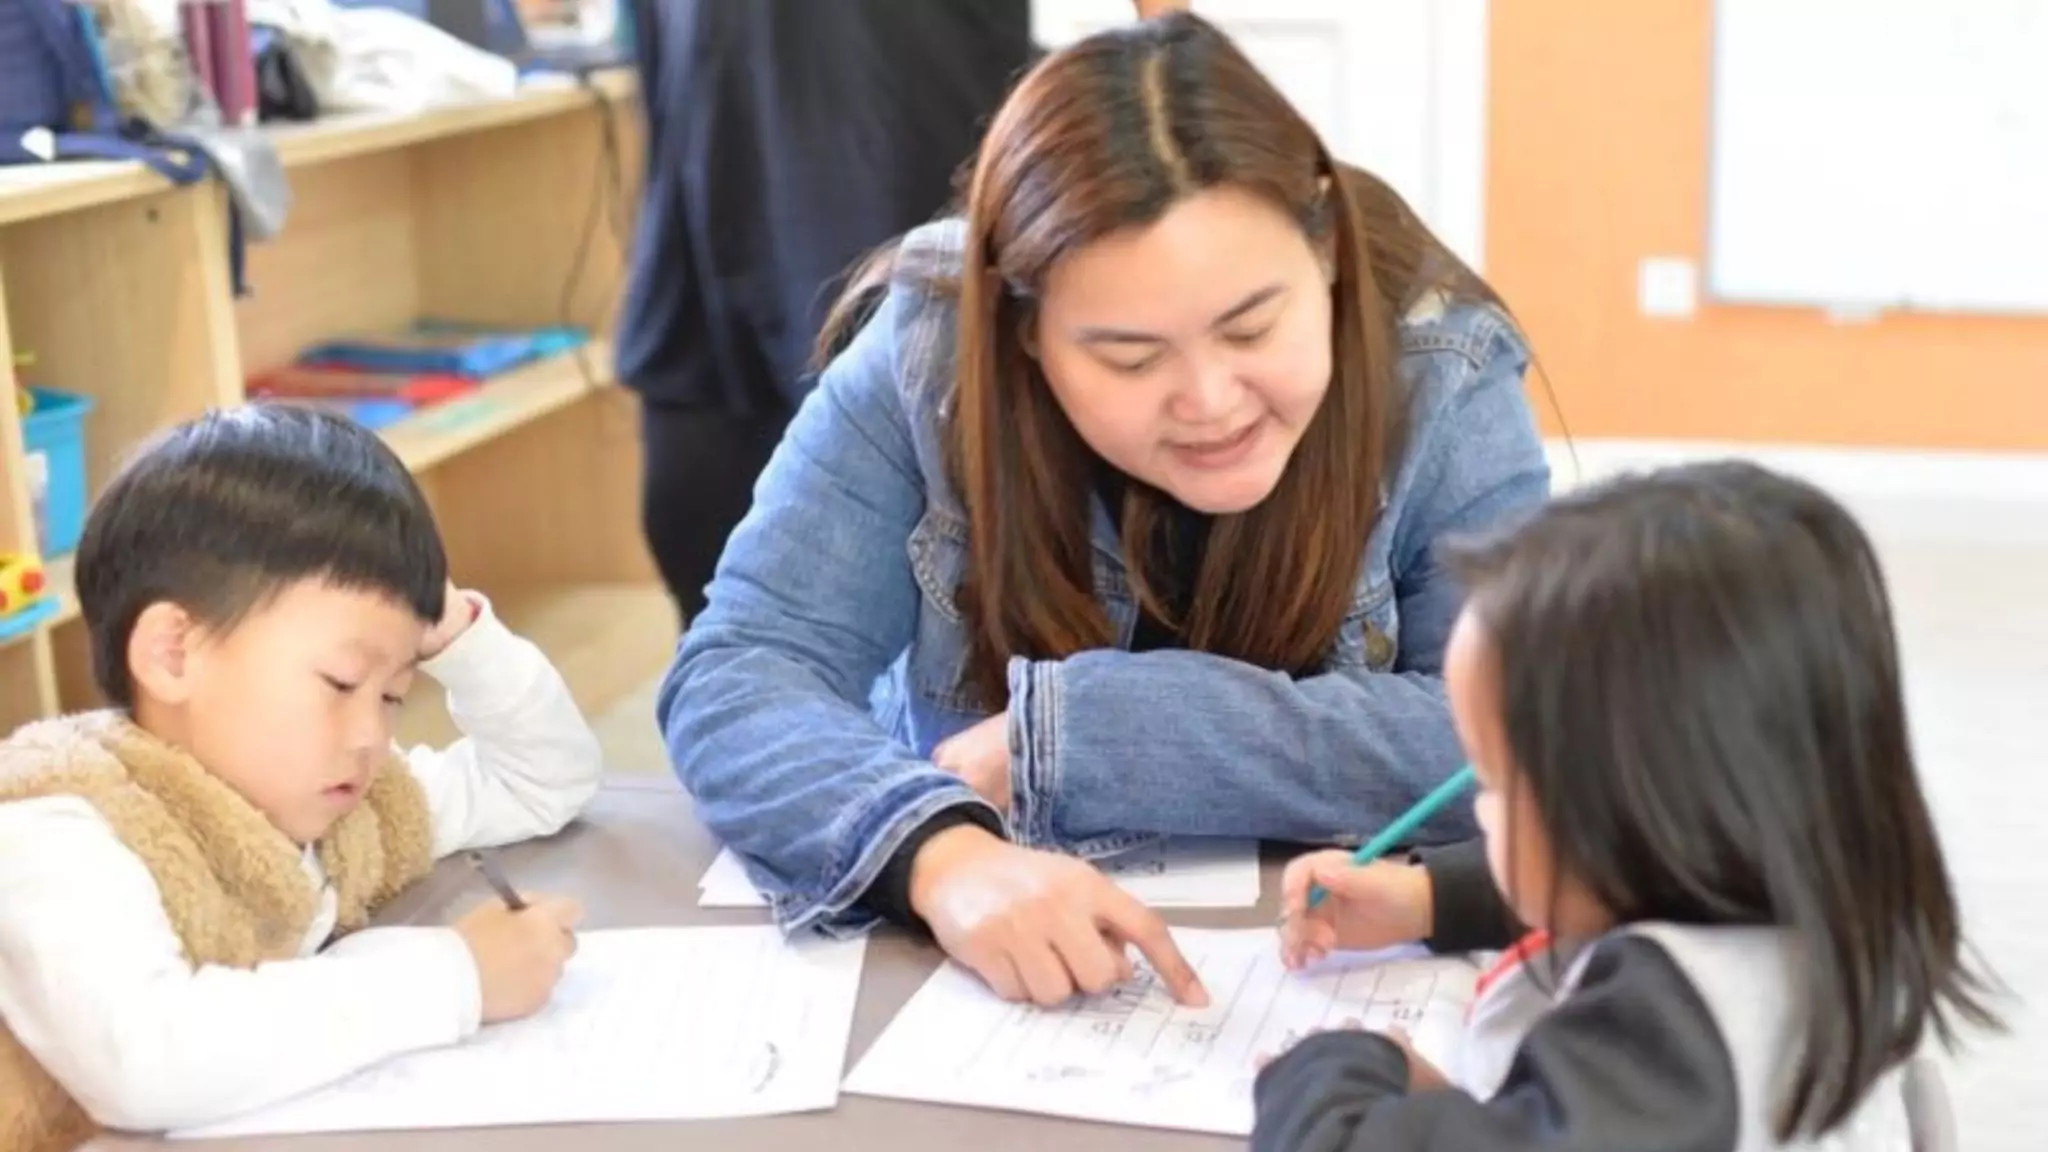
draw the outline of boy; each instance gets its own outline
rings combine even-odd
[[[483,598],[448,584],[444,549],[421,491],[375,435],[342,419],[284,406],[250,406],[210,415],[171,431],[139,454],[96,504],[77,555],[78,590],[98,683],[113,708],[25,726],[0,747],[0,1147],[71,1149],[101,1127],[158,1131],[222,1119],[321,1085],[402,1052],[460,1041],[485,1023],[524,1016],[544,1006],[573,947],[574,904],[537,898],[521,913],[489,900],[451,928],[363,928],[371,911],[450,852],[553,834],[582,810],[601,776],[601,752],[560,677],[536,647],[505,630]],[[389,733],[392,712],[422,669],[444,685],[463,740],[399,754]]]

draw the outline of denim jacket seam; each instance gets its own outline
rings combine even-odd
[[[1403,353],[1451,352],[1458,355],[1476,369],[1482,369],[1491,358],[1487,350],[1504,330],[1512,331],[1512,325],[1493,305],[1469,305],[1457,314],[1458,319],[1450,320],[1441,318],[1417,324],[1402,325],[1398,334]]]
[[[1061,737],[1061,716],[1065,699],[1058,664],[1046,663],[1038,667],[1038,785],[1045,804],[1038,805],[1038,843],[1049,846],[1054,839],[1053,818],[1059,799],[1059,741]]]
[[[1019,659],[1011,705],[1018,738],[1013,759],[1013,828],[1024,844],[1052,843],[1052,811],[1057,788],[1056,726],[1046,702],[1057,680],[1052,663]]]
[[[1055,808],[1060,789],[1061,762],[1059,750],[1062,733],[1061,719],[1063,695],[1058,663],[1042,662],[1034,668],[1038,685],[1035,713],[1039,766],[1038,781],[1042,800],[1035,832],[1039,843],[1052,843],[1055,839]]]
[[[1093,861],[1125,853],[1169,838],[1165,834],[1154,832],[1124,831],[1094,836],[1066,846],[1066,851],[1080,858]]]
[[[1092,578],[1093,587],[1097,596],[1104,599],[1117,598],[1129,599],[1133,593],[1127,574],[1119,568],[1106,568],[1097,571]]]
[[[1016,737],[1012,763],[1013,777],[1012,820],[1014,832],[1021,844],[1032,844],[1037,840],[1032,831],[1043,803],[1039,790],[1037,765],[1038,743],[1031,712],[1034,702],[1034,667],[1020,659],[1010,701],[1010,722]]]
[[[1346,620],[1353,619],[1369,613],[1385,604],[1393,595],[1394,583],[1390,573],[1389,578],[1383,581],[1375,582],[1369,574],[1359,582],[1359,589],[1354,595]]]
[[[845,427],[872,450],[873,456],[914,488],[923,489],[926,482],[916,468],[913,460],[907,463],[898,453],[881,443],[842,395],[843,389],[820,387],[813,390],[823,394],[820,399],[833,404],[842,416]],[[912,436],[912,426],[915,416],[903,403],[897,371],[897,354],[896,341],[892,332],[891,339],[883,342],[880,369],[886,373],[886,387],[897,392],[896,401],[904,421],[902,431],[906,439]],[[869,369],[868,365],[853,363],[848,366],[856,374]],[[883,315],[879,312],[874,320],[881,320]]]
[[[1497,355],[1473,362],[1472,368],[1460,372],[1455,380],[1445,381],[1415,427],[1415,435],[1409,442],[1408,451],[1417,455],[1415,469],[1407,478],[1401,503],[1414,510],[1438,481],[1458,438],[1455,432],[1467,407],[1481,391],[1480,385],[1487,379],[1487,367],[1501,357]],[[1391,588],[1405,557],[1411,556],[1415,546],[1402,547],[1410,528],[1420,528],[1429,534],[1423,546],[1434,546],[1434,524],[1412,524],[1412,518],[1403,517],[1410,522],[1396,532],[1389,558]],[[1492,331],[1497,335],[1502,329],[1496,326]]]
[[[934,539],[960,541],[950,535],[945,521],[947,514],[929,506],[912,530],[907,545],[915,579],[926,599],[951,623],[958,625],[964,624],[964,614],[960,611],[956,598],[957,590],[945,588],[933,553]]]
[[[943,334],[948,327],[957,327],[957,313],[949,325],[946,314],[948,307],[932,299],[926,290],[910,279],[892,280],[892,293],[902,293],[904,311],[891,334],[892,379],[909,408],[916,409],[929,405],[936,417],[944,406],[945,396],[936,394],[938,386],[937,355]],[[908,375],[901,373],[901,365],[906,362],[919,366],[919,370]]]

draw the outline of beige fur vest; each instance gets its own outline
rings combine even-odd
[[[302,851],[241,797],[188,755],[147,734],[117,713],[97,712],[31,724],[0,743],[0,803],[69,795],[89,801],[154,876],[166,911],[190,964],[253,968],[259,963],[295,957],[319,910],[321,895],[302,867]],[[372,909],[421,876],[431,867],[431,825],[424,794],[410,772],[395,760],[377,775],[363,802],[337,822],[315,849],[337,896],[338,933],[365,926]],[[0,1150],[7,1152],[68,1152],[95,1134],[93,1121],[0,1023]]]

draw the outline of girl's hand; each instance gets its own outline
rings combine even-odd
[[[1405,1030],[1396,1028],[1380,1034],[1402,1050],[1409,1070],[1409,1093],[1444,1090],[1450,1087],[1447,1077],[1440,1069],[1419,1054],[1413,1046],[1411,1037]],[[1326,1031],[1360,1031],[1363,1026],[1358,1019],[1346,1019],[1333,1028],[1312,1030],[1278,1051],[1262,1053],[1255,1057],[1255,1069],[1262,1070],[1303,1040]]]
[[[1287,968],[1297,969],[1316,963],[1333,951],[1377,949],[1424,939],[1433,931],[1432,886],[1426,868],[1384,860],[1362,867],[1354,865],[1348,852],[1332,850],[1302,856],[1289,863],[1282,876],[1282,959]],[[1308,908],[1309,893],[1315,884],[1327,891],[1324,900],[1313,910]]]
[[[1293,1037],[1277,1050],[1259,1053],[1254,1059],[1255,1069],[1262,1070],[1269,1064],[1284,1055],[1297,1045],[1308,1038],[1325,1032],[1342,1031],[1350,1032],[1363,1030],[1362,1021],[1355,1018],[1346,1018],[1333,1027],[1312,1029],[1302,1035]]]
[[[1078,994],[1102,993],[1133,978],[1127,946],[1136,946],[1177,1004],[1205,1007],[1209,999],[1197,975],[1176,945],[1163,919],[1082,859],[1015,846],[974,825],[939,832],[920,849],[912,865],[911,904],[948,954],[975,972],[1001,998],[1053,1007]]]
[[[1415,1093],[1444,1090],[1450,1087],[1447,1077],[1440,1069],[1419,1054],[1414,1047],[1410,1036],[1404,1029],[1393,1029],[1384,1034],[1403,1050],[1409,1069],[1409,1092]]]
[[[480,607],[473,597],[450,582],[445,593],[443,615],[423,639],[419,655],[422,660],[430,660],[442,653],[473,624],[480,612]]]

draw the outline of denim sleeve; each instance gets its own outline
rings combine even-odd
[[[657,713],[675,770],[712,833],[742,856],[785,929],[853,930],[873,923],[872,913],[854,907],[906,836],[942,809],[983,803],[968,786],[890,738],[868,712],[871,685],[912,640],[919,597],[905,545],[926,500],[894,371],[906,290],[896,290],[819,378],[757,483],[753,506],[728,541],[707,594],[708,606],[690,625],[657,697]]]
[[[1402,629],[1399,658],[1389,672],[1344,669],[1301,679],[1222,657],[1186,651],[1087,651],[1056,662],[1015,659],[1010,667],[1014,826],[1023,841],[1078,840],[1122,830],[1320,842],[1373,833],[1450,775],[1463,760],[1440,681],[1444,646],[1463,600],[1460,592],[1430,554],[1444,535],[1483,527],[1537,506],[1548,496],[1549,470],[1521,382],[1527,355],[1516,341],[1503,340],[1416,428],[1414,481],[1404,492],[1392,563]],[[1461,839],[1476,833],[1469,804],[1454,804],[1417,832],[1422,844]]]

